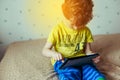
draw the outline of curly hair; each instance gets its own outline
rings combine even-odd
[[[92,0],[65,0],[62,6],[63,13],[66,18],[71,21],[73,22],[70,22],[74,25],[79,26],[85,25],[92,19],[93,15],[92,16],[93,5],[94,7]]]

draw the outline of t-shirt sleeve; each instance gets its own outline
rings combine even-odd
[[[87,27],[86,37],[86,41],[89,43],[93,42],[94,41],[93,36],[89,28]]]
[[[51,32],[50,32],[48,37],[47,42],[49,42],[53,44],[57,43],[56,42],[57,34],[57,26],[53,27],[53,28]]]

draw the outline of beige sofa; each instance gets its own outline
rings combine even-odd
[[[31,40],[27,41],[15,42],[9,45],[9,46],[0,64],[0,80],[45,80],[48,75],[50,75],[49,72],[51,71],[52,67],[50,63],[50,59],[43,56],[42,57],[41,51],[46,41],[46,39],[39,39],[37,40]],[[92,46],[95,51],[99,51],[101,56],[101,62],[97,64],[98,69],[107,76],[107,80],[120,80],[120,34],[112,34],[110,35],[98,35],[94,36],[95,41],[92,45]],[[51,76],[51,79],[48,80],[54,80],[56,79],[52,79],[53,76]]]

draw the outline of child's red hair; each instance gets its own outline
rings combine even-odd
[[[62,6],[62,9],[65,17],[69,20],[73,19],[72,22],[73,25],[79,26],[86,25],[92,18],[93,17],[92,12],[93,4],[92,0],[65,0],[65,1]]]

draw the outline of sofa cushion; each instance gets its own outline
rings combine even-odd
[[[120,78],[120,61],[119,63],[120,59],[120,34],[112,34],[108,35],[101,35],[97,36],[99,35],[94,36],[95,41],[92,45],[93,50],[100,53],[101,57],[101,61],[97,64],[96,64],[99,70],[105,74],[108,80],[119,80]]]
[[[44,45],[45,45],[46,39],[39,39],[37,40],[33,40],[17,42],[11,44],[8,48],[5,55],[0,64],[0,80],[45,80],[46,76],[47,78],[47,73],[49,73],[51,71],[52,67],[50,63],[50,58],[48,58],[42,55],[41,52]],[[120,58],[120,42],[119,44],[120,38],[120,34],[114,34],[110,35],[98,35],[94,36],[95,41],[92,45],[93,49],[98,52],[99,51],[102,59],[100,63],[98,64],[97,65],[98,69],[104,73],[106,75],[107,79],[108,80],[119,80],[120,78],[120,62],[119,64]],[[48,80],[52,80],[54,79],[50,79]]]
[[[99,35],[94,36],[95,41],[92,45],[94,51],[99,52],[103,59],[104,60],[112,63],[113,64],[120,66],[120,61],[119,63],[120,59],[120,34],[113,34],[109,35],[101,35],[97,36]]]

